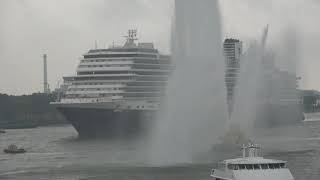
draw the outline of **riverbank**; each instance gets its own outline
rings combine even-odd
[[[44,126],[58,124],[65,124],[66,122],[65,118],[53,107],[49,104],[52,100],[53,102],[55,98],[54,94],[46,94],[36,93],[31,95],[13,96],[8,95],[4,94],[0,94],[0,129],[17,129],[32,128],[40,126]]]

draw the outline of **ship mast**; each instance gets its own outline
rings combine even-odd
[[[128,31],[128,35],[126,37],[125,35],[126,41],[126,42],[124,46],[125,47],[136,47],[135,41],[138,40],[137,35],[137,30],[133,29],[132,29]]]
[[[259,150],[260,152],[261,148],[258,144],[254,144],[250,142],[247,146],[245,145],[242,146],[243,159],[244,158],[251,158],[258,157],[260,153]]]

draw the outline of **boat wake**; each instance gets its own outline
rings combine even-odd
[[[2,176],[15,175],[28,173],[28,171],[24,170],[19,170],[15,171],[11,171],[2,173],[0,173],[0,178]]]

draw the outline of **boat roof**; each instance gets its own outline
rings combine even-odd
[[[223,163],[228,164],[273,164],[282,163],[286,163],[286,161],[270,159],[265,159],[262,157],[247,157],[245,158],[241,158],[231,159],[223,161]]]

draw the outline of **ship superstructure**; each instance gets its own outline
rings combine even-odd
[[[66,117],[73,125],[81,136],[85,137],[126,135],[138,132],[143,128],[144,121],[150,119],[155,110],[157,110],[160,104],[160,98],[164,95],[168,78],[172,70],[170,57],[167,55],[163,55],[155,48],[153,43],[135,43],[137,34],[136,30],[129,30],[126,42],[123,46],[112,46],[107,49],[92,49],[88,53],[84,54],[78,66],[76,75],[64,77],[63,92],[58,101],[53,103]]]

